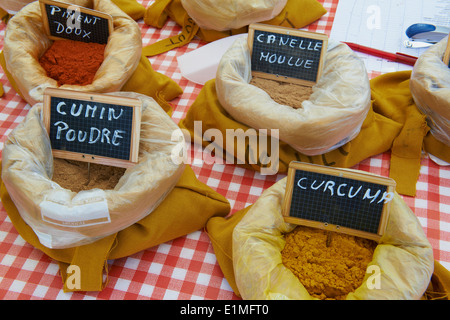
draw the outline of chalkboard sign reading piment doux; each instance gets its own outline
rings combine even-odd
[[[271,79],[284,82],[296,83],[307,86],[311,86],[318,82],[322,72],[324,56],[328,45],[328,37],[324,34],[309,32],[290,28],[266,25],[257,23],[249,25],[248,42],[251,58],[251,68],[253,77],[257,77]]]
[[[67,3],[49,0],[39,0],[40,4],[44,27],[50,39],[54,40],[65,39],[93,43],[106,44],[108,40],[109,36],[113,29],[113,20],[111,15],[101,12]]]
[[[141,101],[137,99],[103,94],[96,94],[67,90],[49,88],[44,91],[44,125],[49,135],[53,156],[57,158],[62,158],[121,167],[128,167],[134,165],[138,160],[138,150],[140,135]]]
[[[384,232],[387,222],[391,202],[394,196],[395,183],[392,179],[353,170],[332,168],[328,167],[297,162],[292,162],[289,167],[286,190],[285,202],[283,208],[283,214],[285,221],[300,225],[304,225],[347,234],[378,241]]]

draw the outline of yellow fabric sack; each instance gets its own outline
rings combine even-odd
[[[278,166],[278,173],[286,173],[290,162],[295,161],[307,162],[316,164],[349,168],[367,158],[389,150],[392,144],[393,139],[398,135],[402,128],[401,124],[382,115],[370,108],[367,116],[362,125],[360,133],[355,138],[339,148],[321,155],[309,156],[301,154],[284,142],[279,141],[279,162],[264,165],[259,161],[249,161],[249,159],[258,159],[258,150],[254,150],[254,146],[245,141],[245,155],[237,149],[238,145],[234,145],[234,163],[242,165],[243,167],[259,171],[265,166]],[[213,143],[203,138],[203,134],[209,129],[218,129],[223,135],[224,139],[223,146],[219,138],[214,141],[214,147],[226,150],[226,145],[233,145],[233,141],[227,142],[226,129],[249,131],[249,127],[236,121],[229,115],[218,101],[215,84],[215,78],[207,82],[188,111],[186,117],[180,121],[179,126],[189,132],[191,138],[202,142],[205,147]],[[195,121],[201,121],[201,132],[196,132]],[[271,142],[269,138],[267,150],[272,150]]]
[[[243,299],[296,299],[307,300],[312,298],[305,288],[290,270],[284,266],[281,260],[281,252],[285,244],[285,234],[290,232],[297,226],[285,222],[281,213],[284,201],[287,178],[283,178],[266,190],[262,194],[236,226],[233,231],[232,238],[232,246],[233,268],[237,287]],[[370,288],[364,283],[373,273],[367,273],[361,286],[347,295],[346,299],[352,300],[405,299],[409,300],[420,299],[428,287],[434,266],[433,250],[417,218],[397,193],[391,203],[391,207],[386,229],[375,250],[372,260],[367,267],[373,265],[379,268],[379,288]]]
[[[200,28],[196,22],[188,14],[184,8],[180,0],[156,0],[153,4],[146,9],[144,20],[146,24],[158,28],[162,28],[169,17],[182,27],[181,34],[148,45],[142,49],[145,56],[152,56],[160,54],[182,46],[190,42],[196,35],[201,39],[207,42],[211,42],[228,36],[248,32],[248,26],[224,31]],[[302,28],[318,19],[327,12],[317,0],[288,0],[282,11],[272,19],[265,21],[254,21],[257,22],[295,28]]]
[[[232,237],[234,229],[251,209],[254,205],[251,205],[226,217],[214,217],[208,220],[205,230],[206,230],[213,246],[214,251],[222,271],[229,284],[237,296],[241,296],[236,283],[236,279],[233,267],[233,241]],[[448,300],[450,297],[450,272],[441,265],[438,261],[434,261],[434,270],[427,288],[421,299],[432,300],[439,299]]]
[[[102,190],[96,188],[76,192],[74,188],[64,187],[52,181],[54,163],[49,136],[44,127],[42,116],[44,108],[40,102],[32,107],[23,121],[9,135],[2,152],[2,179],[22,217],[34,230],[43,245],[52,248],[65,248],[87,244],[126,228],[152,212],[172,189],[184,170],[184,163],[172,161],[172,153],[185,145],[182,141],[175,142],[172,138],[173,132],[180,130],[170,117],[155,100],[145,95],[124,91],[112,93],[113,96],[137,99],[142,104],[141,112],[138,163],[127,168],[114,188]]]
[[[0,188],[0,194],[3,205],[17,231],[26,241],[59,263],[65,291],[100,291],[108,284],[103,279],[103,275],[108,272],[107,265],[107,260],[125,257],[203,228],[209,218],[216,216],[225,216],[229,213],[230,207],[229,202],[222,196],[198,180],[190,167],[186,166],[185,170],[178,182],[162,203],[149,215],[138,222],[119,232],[87,245],[64,249],[50,249],[42,245],[33,231],[24,221],[21,217],[2,181]],[[68,267],[72,265],[80,268],[81,281],[79,287],[73,287],[69,279],[72,272]]]

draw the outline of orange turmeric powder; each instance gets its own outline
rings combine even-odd
[[[327,248],[327,232],[323,230],[303,226],[299,226],[291,232],[285,235],[286,243],[284,249],[281,251],[283,264],[296,275],[311,296],[324,300],[328,299],[337,300],[344,300],[348,293],[355,291],[361,285],[366,272],[367,265],[371,260],[377,243],[374,241],[340,233],[332,233],[332,239]]]

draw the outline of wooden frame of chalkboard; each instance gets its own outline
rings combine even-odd
[[[53,40],[65,39],[86,42],[91,42],[95,43],[106,44],[110,35],[114,28],[112,16],[106,13],[68,3],[50,0],[39,0],[44,28],[49,38]]]
[[[394,195],[396,183],[393,179],[383,177],[368,173],[345,169],[335,168],[292,161],[289,166],[285,197],[282,212],[285,222],[333,231],[378,241],[384,233],[387,223],[392,199]]]
[[[53,157],[103,164],[118,167],[130,167],[136,164],[138,160],[142,103],[139,99],[111,95],[52,88],[48,88],[44,91],[43,110],[43,121],[45,129],[49,135]]]
[[[252,76],[256,77],[309,86],[316,84],[322,74],[324,59],[328,44],[328,36],[325,34],[310,32],[291,28],[254,23],[249,25],[248,36],[248,43],[251,60]]]
[[[447,40],[447,44],[443,59],[443,61],[450,69],[450,32]]]

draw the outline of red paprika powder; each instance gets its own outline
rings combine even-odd
[[[66,84],[83,86],[92,83],[95,75],[104,58],[104,54],[105,44],[89,43],[71,40],[56,40],[43,55],[39,60],[41,66],[45,69],[47,76],[58,81],[59,86]]]

